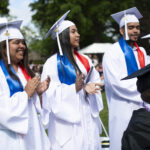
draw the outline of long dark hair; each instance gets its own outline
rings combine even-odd
[[[3,60],[7,70],[10,76],[14,79],[19,81],[20,84],[20,81],[18,77],[19,76],[17,76],[12,72],[11,67],[12,66],[8,65],[8,61],[6,51],[6,41],[2,41],[4,42],[0,42],[0,59],[2,59]],[[28,49],[26,45],[26,44],[25,42],[26,50],[25,51],[23,60],[21,60],[20,64],[22,64],[25,68],[28,74],[32,77],[34,77],[35,76],[31,69],[29,68],[28,61]],[[9,41],[11,41],[10,39]]]
[[[69,29],[71,28],[68,28],[66,29],[59,35],[61,47],[63,52],[67,57],[71,63],[74,67],[76,71],[77,72],[78,71],[81,75],[81,71],[76,63],[76,62],[72,54],[72,51],[70,41],[70,33]],[[76,49],[77,51],[77,48]]]

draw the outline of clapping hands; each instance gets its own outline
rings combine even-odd
[[[50,77],[48,76],[45,80],[39,83],[36,89],[37,92],[39,96],[48,89],[50,82]]]
[[[34,96],[33,95],[36,90],[39,96],[48,89],[50,82],[50,77],[47,77],[44,81],[40,82],[40,77],[36,76],[34,77],[28,81],[26,85],[24,90],[25,90],[28,95],[28,97]]]

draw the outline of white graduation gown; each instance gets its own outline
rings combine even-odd
[[[37,110],[40,111],[40,103],[37,95],[36,94],[29,100],[28,101],[28,96],[26,92],[24,91],[15,93],[13,96],[9,97],[10,93],[8,85],[4,74],[0,66],[0,73],[1,77],[0,84],[0,150],[50,150],[50,143],[48,138],[37,114]],[[23,86],[25,86],[27,82],[19,67],[17,74]]]
[[[43,122],[46,126],[47,123],[49,138],[52,146],[51,150],[101,150],[100,142],[100,138],[99,134],[101,133],[101,127],[99,119],[99,113],[103,108],[101,93],[96,94],[92,95],[88,95],[88,99],[85,101],[85,93],[82,88],[82,90],[76,93],[75,84],[69,85],[65,84],[61,84],[58,77],[57,64],[57,55],[55,54],[47,60],[43,67],[42,80],[43,80],[50,75],[51,81],[49,88],[43,95]],[[100,78],[98,73],[94,68],[91,75],[90,82],[100,82]],[[85,69],[76,56],[77,63],[79,67],[86,77],[87,74]],[[91,61],[85,56],[90,63],[90,67],[92,65]]]
[[[121,140],[123,133],[125,130],[128,124],[132,114],[133,110],[139,109],[141,107],[142,101],[140,95],[140,94],[137,90],[136,82],[137,80],[136,78],[128,80],[120,80],[123,78],[127,76],[127,69],[124,54],[121,49],[119,44],[118,42],[114,44],[113,45],[110,49],[105,52],[103,59],[103,66],[104,80],[106,92],[106,94],[109,110],[109,125],[110,145],[110,150],[121,150]],[[137,51],[133,50],[138,66],[140,69],[138,60]],[[140,47],[140,48],[143,52],[145,57],[145,64],[147,64],[146,55],[145,50],[144,49]]]

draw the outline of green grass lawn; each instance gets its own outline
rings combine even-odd
[[[102,92],[103,103],[104,107],[102,111],[100,113],[100,117],[108,133],[108,110],[106,98],[105,92]],[[105,136],[104,130],[101,136]]]

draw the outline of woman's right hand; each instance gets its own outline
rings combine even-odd
[[[24,90],[25,90],[28,95],[29,98],[33,95],[40,81],[40,78],[36,76],[34,77],[28,81],[26,85]]]
[[[84,83],[84,75],[81,73],[80,75],[79,72],[77,72],[77,76],[75,85],[76,89],[76,92],[80,91],[83,87]]]
[[[49,86],[50,82],[50,77],[48,76],[44,81],[40,82],[36,90],[38,95],[41,96],[41,94],[47,90]]]

